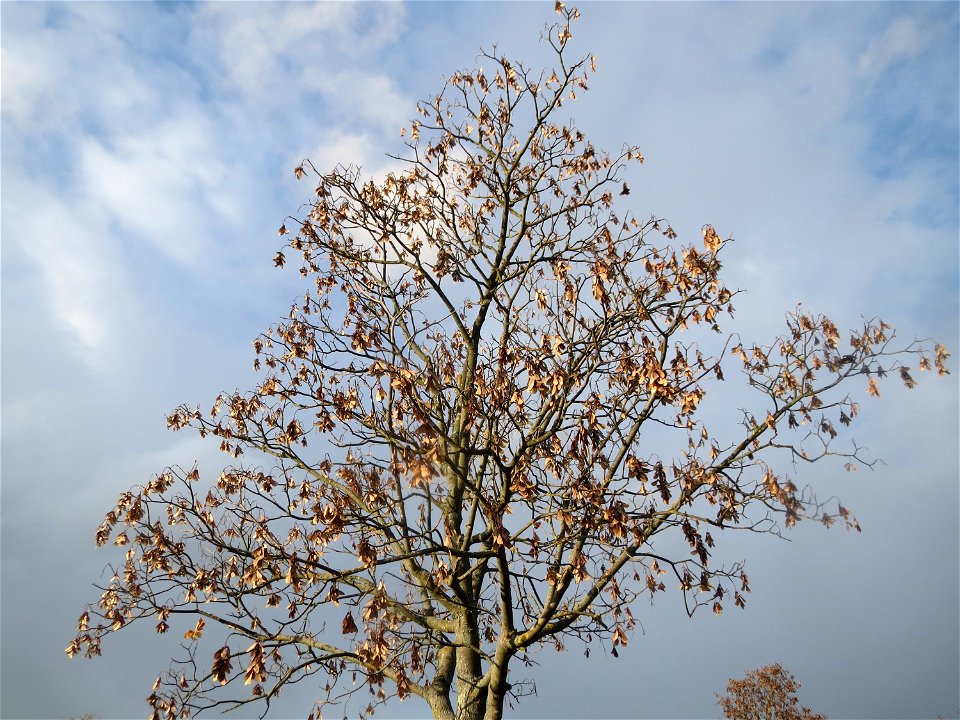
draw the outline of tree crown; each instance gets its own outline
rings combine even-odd
[[[772,533],[805,517],[860,528],[843,505],[820,503],[772,465],[777,454],[809,463],[830,456],[863,463],[857,451],[836,448],[837,424],[848,425],[860,410],[844,389],[858,377],[877,395],[876,379],[894,371],[912,388],[908,356],[944,374],[947,351],[914,343],[898,348],[889,325],[872,319],[844,339],[830,319],[796,310],[787,317],[787,333],[765,345],[723,333],[721,323],[735,294],[721,282],[721,257],[729,242],[708,224],[696,243],[683,244],[667,221],[622,210],[625,167],[644,160],[637,146],[610,155],[594,147],[573,124],[555,120],[563,104],[585,91],[595,58],[570,59],[570,28],[578,13],[557,3],[560,22],[544,35],[556,57],[556,68],[541,73],[487,51],[480,69],[457,72],[407,129],[403,169],[372,180],[352,166],[321,173],[307,160],[294,173],[317,182],[309,210],[279,228],[289,242],[273,259],[281,268],[294,255],[308,289],[285,318],[253,343],[260,380],[252,392],[220,394],[209,412],[181,405],[168,417],[169,426],[214,436],[235,461],[204,486],[198,468],[172,467],[122,495],[97,532],[97,543],[125,546],[124,563],[104,588],[100,603],[84,612],[68,654],[99,655],[101,637],[148,617],[165,634],[178,614],[190,618],[186,659],[159,679],[150,698],[155,717],[175,718],[209,707],[271,701],[287,684],[325,675],[320,704],[344,700],[365,686],[372,696],[367,712],[390,695],[421,697],[438,718],[500,718],[505,703],[532,691],[509,670],[538,647],[580,640],[618,654],[635,624],[632,602],[678,584],[687,608],[743,606],[749,584],[741,562],[723,566],[712,559],[716,533],[730,528]],[[710,384],[725,380],[721,360],[733,357],[757,400],[742,415],[735,440],[721,440],[706,424],[700,406]],[[241,680],[250,692],[227,695]]]
[[[814,713],[808,708],[800,705],[796,693],[801,684],[778,663],[751,671],[741,680],[731,679],[728,683],[726,696],[718,696],[718,703],[727,720],[826,720],[825,716]]]

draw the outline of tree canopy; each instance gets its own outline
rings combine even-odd
[[[729,680],[726,696],[718,696],[719,706],[728,720],[826,720],[825,716],[814,713],[808,708],[800,705],[795,694],[800,685],[791,674],[777,663],[748,672],[744,680]]]
[[[797,309],[787,315],[784,335],[765,342],[735,336],[721,328],[736,294],[721,280],[722,258],[730,242],[709,224],[695,242],[683,242],[667,221],[630,211],[625,171],[644,157],[634,145],[607,155],[560,115],[562,106],[584,92],[596,60],[570,57],[571,24],[579,13],[558,3],[559,22],[543,36],[556,57],[554,69],[538,71],[489,51],[481,54],[480,68],[455,73],[406,130],[401,171],[370,179],[357,166],[319,170],[306,160],[294,173],[317,184],[307,212],[284,222],[275,265],[296,264],[307,288],[284,319],[253,342],[259,381],[253,391],[220,394],[209,411],[181,405],[168,418],[169,427],[215,437],[233,461],[210,482],[195,467],[172,466],[121,496],[96,533],[97,544],[123,546],[125,555],[96,604],[85,610],[67,654],[99,655],[102,638],[133,623],[153,623],[161,635],[186,617],[186,655],[159,678],[149,699],[155,718],[185,717],[207,708],[270,702],[287,685],[306,680],[319,688],[316,712],[362,691],[367,714],[389,696],[419,696],[438,719],[500,719],[505,704],[533,690],[514,670],[537,649],[579,641],[616,655],[632,636],[634,600],[678,587],[688,610],[744,605],[749,586],[742,563],[723,564],[712,557],[720,531],[738,529],[774,534],[803,518],[860,528],[848,509],[799,488],[781,466],[836,457],[848,465],[870,461],[835,440],[860,412],[850,387],[878,394],[877,381],[891,372],[912,388],[911,361],[945,374],[946,350],[916,342],[897,346],[892,328],[875,318],[843,337],[830,319]],[[706,426],[700,402],[733,364],[746,385],[743,407],[718,429]]]

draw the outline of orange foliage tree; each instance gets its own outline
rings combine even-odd
[[[778,663],[750,671],[743,680],[729,680],[727,687],[727,695],[718,697],[718,703],[727,720],[826,720],[825,716],[813,712],[808,708],[800,705],[795,694],[801,684]]]
[[[721,330],[735,294],[721,280],[721,258],[728,244],[709,224],[695,243],[683,243],[664,219],[637,217],[625,204],[625,168],[644,159],[636,146],[609,156],[557,117],[563,104],[586,90],[594,58],[569,59],[570,28],[578,13],[557,3],[560,22],[543,37],[555,53],[555,69],[538,73],[492,52],[481,55],[486,68],[455,73],[408,129],[402,171],[367,180],[352,166],[320,173],[307,161],[294,171],[317,182],[307,213],[283,224],[288,243],[274,259],[280,267],[293,255],[308,288],[285,319],[254,342],[258,385],[250,392],[220,394],[209,413],[182,405],[169,416],[169,427],[215,437],[234,460],[213,481],[202,482],[198,468],[171,467],[122,495],[96,534],[97,543],[123,546],[124,561],[83,616],[67,654],[99,655],[102,638],[131,624],[153,623],[160,634],[186,620],[185,655],[158,679],[149,700],[156,718],[184,717],[206,708],[270,702],[288,684],[319,676],[317,709],[367,688],[370,711],[388,696],[419,696],[438,719],[500,719],[506,703],[533,690],[513,672],[534,650],[578,640],[616,655],[634,629],[633,600],[677,586],[688,608],[742,606],[749,585],[742,566],[712,559],[717,534],[735,528],[774,533],[804,517],[857,526],[849,510],[799,489],[774,461],[863,460],[836,445],[837,424],[849,425],[859,410],[846,391],[894,372],[912,387],[908,359],[944,372],[945,349],[896,344],[890,327],[873,319],[844,338],[829,319],[798,311],[787,315],[785,335],[763,344]],[[710,384],[724,381],[723,360],[739,366],[754,399],[716,433],[704,423],[701,403]]]

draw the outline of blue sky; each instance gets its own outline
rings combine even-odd
[[[164,414],[180,402],[207,405],[219,391],[251,386],[251,340],[284,313],[298,291],[297,274],[272,269],[277,227],[310,196],[291,171],[306,156],[321,168],[350,161],[373,173],[390,166],[383,153],[401,150],[398,129],[454,69],[475,65],[478,49],[497,43],[501,52],[536,65],[547,59],[535,40],[552,15],[550,3],[275,4],[7,3],[2,4],[2,703],[3,718],[144,716],[150,683],[176,649],[151,634],[121,633],[95,662],[68,661],[62,651],[103,567],[118,557],[93,547],[93,532],[118,493],[171,463],[222,466],[215,445],[165,431]],[[584,3],[574,43],[599,58],[590,93],[564,109],[600,147],[639,143],[648,162],[630,181],[633,210],[667,217],[685,240],[709,222],[737,240],[727,257],[727,283],[748,290],[738,304],[737,330],[772,338],[795,303],[830,314],[842,329],[877,314],[898,328],[903,338],[932,337],[958,351],[958,7],[957,3]],[[636,612],[643,627],[620,658],[544,653],[535,674],[540,693],[514,710],[513,717],[715,718],[714,692],[748,669],[779,660],[803,682],[803,702],[833,718],[927,718],[959,712],[958,375],[943,380],[929,377],[912,394],[887,384],[879,401],[863,399],[863,419],[851,434],[887,464],[852,476],[827,465],[801,473],[800,480],[843,498],[865,526],[862,536],[802,525],[783,542],[761,537],[723,537],[722,557],[747,560],[753,589],[746,610],[687,619],[675,594]],[[287,694],[278,718],[306,715],[310,689]],[[384,717],[422,715],[426,709],[409,701],[383,712]]]

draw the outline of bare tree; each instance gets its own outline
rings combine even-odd
[[[808,708],[800,705],[795,694],[801,684],[778,663],[748,672],[743,680],[729,680],[727,687],[727,695],[718,697],[718,703],[727,720],[826,720],[825,716],[814,713]]]
[[[876,395],[876,380],[891,370],[912,386],[907,358],[944,373],[945,350],[938,345],[929,359],[921,342],[895,347],[892,330],[878,319],[867,322],[844,342],[831,320],[797,311],[788,315],[785,335],[765,345],[722,333],[720,324],[735,294],[720,280],[721,256],[728,243],[708,224],[696,244],[682,244],[668,222],[622,210],[625,167],[644,160],[636,146],[608,156],[558,117],[562,104],[586,90],[594,58],[569,59],[570,27],[578,12],[556,5],[561,21],[544,38],[555,53],[555,69],[538,72],[487,51],[480,69],[455,73],[407,130],[403,170],[372,180],[351,166],[320,173],[307,161],[294,172],[318,183],[307,213],[279,228],[290,242],[274,259],[279,267],[295,255],[308,289],[283,321],[254,342],[259,383],[252,392],[221,394],[208,413],[182,405],[169,416],[169,426],[214,436],[236,461],[208,484],[193,469],[167,468],[147,484],[124,493],[97,532],[97,543],[125,546],[125,561],[85,613],[67,654],[98,655],[103,636],[147,619],[163,634],[178,615],[189,618],[184,657],[159,678],[150,701],[157,719],[262,701],[264,715],[283,686],[318,676],[318,708],[368,688],[371,711],[388,696],[419,696],[438,719],[500,719],[506,702],[533,690],[513,673],[538,648],[580,640],[616,655],[635,627],[632,601],[678,584],[688,610],[742,605],[749,585],[741,564],[723,565],[710,558],[718,532],[736,528],[773,533],[803,517],[858,526],[844,506],[822,504],[774,466],[837,457],[859,463],[858,451],[835,448],[836,423],[849,424],[859,411],[846,389],[864,383]],[[722,381],[724,357],[739,366],[755,399],[716,434],[705,426],[700,405],[709,384]]]

